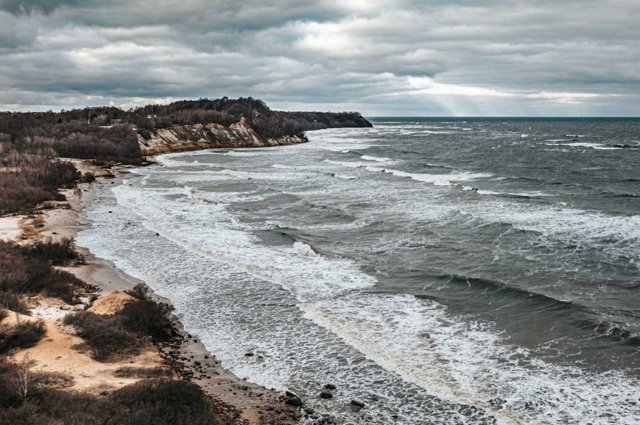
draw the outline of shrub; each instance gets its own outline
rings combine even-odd
[[[183,381],[159,380],[148,380],[127,386],[113,393],[109,400],[110,418],[105,424],[140,425],[194,425],[217,424],[216,416],[210,401],[200,388],[193,384]]]
[[[54,265],[65,265],[70,263],[70,262],[82,260],[82,258],[75,249],[73,239],[68,238],[64,238],[59,241],[39,241],[29,245],[22,246],[22,252],[31,259],[44,260],[48,261]]]
[[[187,425],[220,425],[211,402],[198,386],[182,381],[148,380],[127,386],[105,397],[47,388],[40,388],[36,381],[30,395],[25,401],[21,401],[9,383],[5,389],[3,385],[7,380],[0,364],[0,419],[0,423],[16,425],[82,424],[129,425],[162,425],[166,424]],[[15,366],[8,364],[9,369]]]
[[[150,337],[156,340],[165,341],[173,335],[171,324],[168,314],[172,309],[169,305],[146,300],[139,300],[125,305],[122,310],[111,316],[104,316],[85,311],[65,316],[64,324],[75,326],[78,331],[78,335],[83,338],[91,349],[93,357],[100,361],[106,361],[120,355],[139,353],[146,338]]]
[[[43,321],[38,321],[36,322],[20,323],[16,326],[12,328],[5,326],[0,333],[0,355],[16,349],[22,349],[29,348],[36,345],[46,333],[46,328]]]
[[[7,309],[18,313],[27,315],[31,313],[24,303],[21,297],[13,293],[6,292],[2,291],[4,292],[0,292],[0,308]]]
[[[73,386],[74,380],[72,376],[57,372],[40,372],[32,374],[31,381],[34,388],[33,394],[46,389],[57,388],[67,388]]]
[[[129,303],[118,313],[124,326],[129,330],[143,335],[147,335],[157,340],[166,340],[172,336],[171,322],[168,316],[172,307],[167,304],[146,300],[140,300],[140,301]]]
[[[123,378],[129,378],[133,377],[138,378],[158,378],[169,377],[172,375],[171,371],[163,368],[144,368],[128,367],[124,367],[116,370],[113,374],[113,376]]]
[[[36,281],[32,283],[31,289],[47,296],[58,297],[62,299],[69,304],[73,304],[77,302],[77,298],[76,293],[79,288],[87,289],[91,288],[84,282],[68,272],[50,269],[49,273],[44,275],[41,279],[39,285]]]
[[[125,291],[130,295],[141,300],[148,300],[152,299],[152,290],[144,283],[137,283],[132,289]]]
[[[42,202],[54,198],[52,194],[40,188],[31,186],[22,176],[8,172],[0,172],[0,215],[24,211],[37,205]]]
[[[142,342],[140,337],[125,329],[118,318],[113,316],[106,316],[96,315],[87,311],[65,316],[64,323],[76,327],[79,336],[83,338],[92,351],[92,355],[96,360],[103,361],[109,360],[119,355],[139,353]]]
[[[6,409],[0,409],[0,423],[5,424],[43,425],[60,424],[94,424],[103,423],[106,419],[104,414],[101,410],[104,406],[104,402],[99,398],[92,395],[45,388],[35,387],[30,397],[19,405]]]
[[[16,389],[14,384],[17,365],[9,362],[3,359],[0,359],[0,413],[5,408],[20,405],[21,399],[19,393]],[[4,422],[0,419],[0,423],[11,423],[9,422]]]
[[[93,182],[96,180],[95,176],[93,172],[87,172],[85,173],[84,173],[81,179],[82,182],[89,183]]]
[[[3,309],[0,308],[0,322],[5,319],[8,315],[8,314],[7,310]]]
[[[21,247],[15,244],[0,242],[0,291],[21,294],[29,294],[34,295],[40,293],[48,296],[59,297],[69,303],[75,303],[77,292],[94,289],[70,273],[54,269],[50,263],[64,264],[71,257],[76,255],[71,246],[64,242],[60,243],[45,243],[32,247]]]
[[[78,174],[73,164],[66,162],[52,161],[42,156],[22,153],[15,151],[11,151],[4,157],[1,165],[9,167],[9,171],[0,171],[0,215],[28,210],[47,200],[59,199],[58,188],[63,187],[70,187],[75,184]]]

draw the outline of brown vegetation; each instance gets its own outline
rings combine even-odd
[[[19,153],[13,150],[3,155],[2,143],[0,143],[0,153],[3,157],[0,161],[0,215],[18,212],[30,209],[45,201],[52,200],[59,200],[58,188],[65,187],[72,187],[75,183],[79,176],[73,165],[69,162],[51,161],[43,157]]]
[[[0,309],[4,309],[8,310],[25,315],[29,315],[29,311],[23,299],[20,295],[14,293],[8,292],[0,291]],[[2,316],[0,316],[1,321]]]
[[[132,377],[149,379],[150,378],[169,378],[172,374],[170,370],[163,368],[150,368],[128,367],[124,367],[116,370],[112,375],[116,377],[127,378]]]
[[[0,424],[27,424],[42,425],[55,423],[76,424],[87,424],[98,423],[114,425],[119,424],[161,425],[172,424],[215,425],[219,423],[212,403],[196,385],[187,382],[162,379],[145,380],[122,388],[108,395],[98,396],[67,391],[60,389],[68,384],[65,379],[47,374],[30,372],[28,362],[18,363],[0,361]]]
[[[22,246],[12,243],[0,242],[0,292],[13,294],[30,295],[40,294],[60,298],[69,303],[74,303],[79,295],[90,289],[85,283],[69,273],[53,268],[53,265],[66,265],[79,260],[71,242],[64,240],[60,242],[51,242]]]
[[[77,330],[79,336],[85,340],[93,358],[100,361],[106,361],[126,355],[136,355],[150,340],[157,341],[165,341],[171,338],[173,334],[168,316],[170,309],[167,305],[144,299],[126,303],[122,309],[111,315],[103,315],[85,311],[67,315],[64,320],[64,324],[74,326]]]
[[[42,261],[47,261],[54,265],[67,265],[75,263],[81,263],[85,260],[77,253],[73,240],[69,238],[63,238],[56,241],[38,241],[32,244],[24,246],[20,250],[31,259],[36,259]]]
[[[20,322],[15,326],[4,325],[0,327],[0,354],[5,354],[13,350],[29,348],[35,346],[46,333],[46,329],[44,324],[41,320],[34,322]]]

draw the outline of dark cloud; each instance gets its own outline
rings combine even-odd
[[[547,115],[639,115],[640,47],[640,6],[636,1],[618,0],[600,1],[584,0],[527,2],[499,0],[488,1],[346,0],[300,1],[160,0],[156,1],[0,0],[0,109],[60,108],[103,103],[126,105],[188,97],[253,95],[282,108],[358,109],[370,114]]]
[[[94,2],[90,0],[0,0],[0,9],[15,14],[22,14],[41,13],[48,14],[57,9],[63,6],[76,7],[86,5],[94,4]]]

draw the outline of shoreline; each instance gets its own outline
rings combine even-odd
[[[198,385],[211,400],[221,419],[230,424],[299,424],[303,414],[296,408],[285,403],[287,397],[272,389],[268,389],[240,378],[223,368],[213,353],[209,352],[199,339],[187,332],[177,317],[170,313],[172,326],[178,336],[169,342],[152,344],[163,365],[169,367],[175,376]],[[67,199],[33,215],[16,217],[2,217],[3,233],[0,237],[26,244],[44,240],[58,240],[69,237],[75,241],[75,235],[90,225],[82,219],[83,210],[103,191],[120,183],[128,167],[120,166],[105,168],[92,165],[89,161],[65,158],[73,163],[82,174],[90,172],[96,176],[95,183],[78,183],[78,189],[66,189],[61,191]],[[147,284],[117,268],[111,261],[97,257],[86,248],[76,246],[76,251],[84,257],[84,264],[61,268],[98,289],[97,299],[103,299],[133,288],[137,284]],[[38,311],[58,310],[58,316],[65,316],[63,310],[70,312],[77,311],[77,307],[71,308],[54,306],[51,300],[38,299]],[[171,301],[152,294],[154,300],[171,305]],[[131,367],[138,367],[137,358],[127,359]],[[16,232],[14,222],[19,222],[20,236]],[[12,219],[11,224],[5,219]],[[41,317],[37,312],[34,317]],[[91,302],[83,307],[88,308]],[[320,417],[314,419],[330,419]]]

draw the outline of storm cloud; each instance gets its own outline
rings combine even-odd
[[[0,109],[17,110],[59,109],[106,104],[127,107],[184,98],[254,96],[279,109],[358,110],[368,115],[584,115],[609,116],[640,115],[640,3],[634,0],[587,1],[424,1],[402,0],[247,1],[161,0],[157,1],[93,0],[0,0]]]

